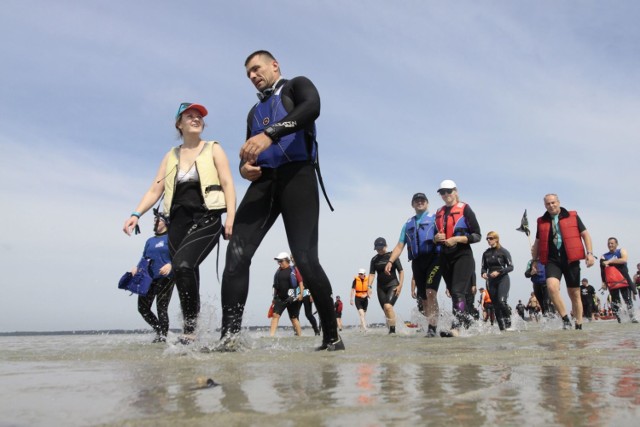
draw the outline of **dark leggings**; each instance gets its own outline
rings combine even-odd
[[[399,285],[398,281],[393,283],[390,287],[389,285],[382,287],[378,286],[376,291],[379,304],[383,310],[386,304],[391,304],[389,305],[394,306],[399,296],[396,294],[396,290]]]
[[[619,320],[619,314],[621,306],[621,301],[620,297],[622,294],[622,297],[625,302],[630,315],[633,317],[633,302],[631,298],[631,293],[628,287],[622,287],[624,288],[613,289],[609,291],[611,296],[611,301],[612,311]]]
[[[495,310],[496,319],[500,330],[511,327],[511,311],[508,305],[507,301],[510,289],[510,280],[507,274],[498,277],[488,281],[488,289],[491,300]]]
[[[169,329],[169,323],[168,308],[172,295],[174,286],[172,277],[162,277],[153,281],[149,291],[146,296],[138,296],[138,310],[143,318],[153,329],[158,335],[166,337]],[[157,317],[151,310],[154,299],[156,300],[156,305]]]
[[[548,291],[546,283],[541,284],[537,283],[533,283],[533,288],[534,294],[540,305],[543,316],[550,312],[549,302],[549,298]]]
[[[313,308],[312,304],[311,297],[310,295],[305,296],[302,301],[304,307],[305,315],[305,316],[310,323],[315,333],[319,333],[318,328],[317,322],[314,315],[313,314]]]
[[[172,212],[171,221],[168,234],[169,246],[176,286],[180,300],[184,323],[183,328],[184,334],[193,334],[197,326],[197,319],[200,311],[199,274],[198,267],[216,245],[222,230],[220,212],[213,211],[194,213],[186,209],[179,207]]]
[[[453,309],[454,319],[452,323],[452,329],[458,329],[461,325],[468,327],[471,322],[470,314],[471,312],[470,308],[466,302],[466,297],[470,290],[472,283],[472,279],[475,268],[475,263],[472,252],[470,248],[459,250],[451,254],[447,254],[441,255],[442,267],[442,276],[451,295]]]
[[[282,166],[276,169],[262,169],[262,176],[251,184],[238,208],[234,223],[233,235],[228,245],[221,289],[222,315],[222,336],[238,333],[240,329],[249,286],[249,273],[251,261],[261,242],[281,213],[289,245],[298,268],[309,290],[313,296],[320,319],[324,344],[338,339],[336,318],[333,303],[331,285],[318,259],[318,231],[319,201],[317,181],[313,166],[305,162],[297,162]]]

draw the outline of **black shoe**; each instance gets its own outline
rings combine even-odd
[[[390,328],[389,326],[389,330],[388,334],[394,334],[396,333],[395,326],[391,326]]]
[[[345,350],[345,346],[344,343],[340,337],[338,337],[338,339],[334,341],[328,343],[324,343],[320,346],[315,349],[315,351],[334,351]]]
[[[453,333],[449,331],[441,331],[440,333],[440,337],[447,338],[454,337]]]
[[[166,336],[161,335],[157,335],[152,341],[152,343],[166,343]]]
[[[230,334],[223,337],[217,343],[210,347],[203,347],[199,350],[204,353],[217,352],[235,352],[240,350],[240,334]]]
[[[565,315],[562,319],[563,321],[563,330],[570,330],[572,327],[571,321],[570,321],[569,317]]]
[[[582,324],[577,324],[576,322],[575,327],[575,329],[578,330],[582,330]]]
[[[437,336],[436,327],[429,325],[428,328],[427,335],[424,337],[429,338],[435,337]]]

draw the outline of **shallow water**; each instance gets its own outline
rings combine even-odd
[[[388,336],[385,329],[370,329],[366,334],[355,329],[342,331],[347,351],[332,353],[311,351],[320,341],[305,329],[303,337],[292,337],[290,331],[280,331],[277,338],[266,337],[266,332],[244,332],[244,350],[234,353],[207,353],[170,344],[150,344],[151,335],[120,335],[0,337],[0,425],[30,426],[49,425],[172,425],[285,426],[490,425],[636,425],[640,410],[640,325],[607,321],[587,323],[583,331],[562,331],[558,320],[539,324],[517,321],[517,331],[501,333],[485,324],[477,325],[458,338],[425,338],[420,330],[401,327],[397,336]],[[198,389],[198,379],[212,378],[219,386]]]

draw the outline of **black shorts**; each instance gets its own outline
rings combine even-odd
[[[429,255],[423,255],[411,261],[413,275],[416,285],[417,297],[421,299],[427,299],[426,290],[429,289],[438,291],[441,278],[440,263],[439,254],[431,254]]]
[[[301,305],[301,301],[294,299],[281,300],[280,298],[276,297],[274,300],[274,306],[273,313],[281,316],[286,308],[290,319],[298,319]]]
[[[363,298],[355,296],[355,305],[357,310],[362,310],[366,312],[368,307],[368,298],[366,297]]]
[[[545,267],[546,277],[549,278],[551,277],[560,280],[564,276],[566,284],[568,288],[578,288],[580,285],[580,261],[576,261],[568,263],[564,260],[561,261],[549,259]]]

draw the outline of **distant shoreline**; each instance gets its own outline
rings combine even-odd
[[[149,329],[135,329],[131,330],[119,329],[113,329],[111,330],[87,330],[65,331],[24,331],[0,332],[0,337],[31,336],[49,336],[72,335],[111,335],[134,334],[153,334],[153,331]],[[250,330],[250,331],[269,330],[269,326],[250,326],[246,328]],[[385,324],[370,324],[369,327],[374,329],[381,327],[385,327]],[[293,328],[290,326],[280,326],[278,330],[289,330]],[[180,334],[182,329],[171,329],[170,331],[176,334]],[[348,329],[357,328],[357,326],[345,326],[344,329]],[[311,329],[311,327],[306,326],[301,329]],[[215,331],[219,333],[219,329]]]

